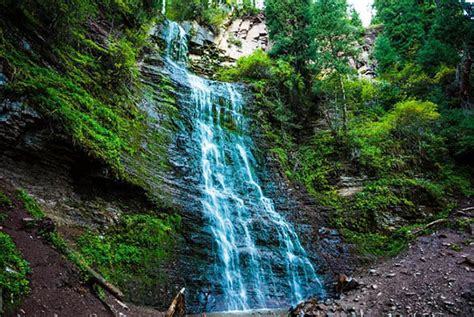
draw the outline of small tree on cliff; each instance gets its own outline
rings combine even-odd
[[[344,82],[349,74],[353,71],[349,64],[349,58],[356,55],[355,47],[357,31],[351,24],[348,14],[348,8],[346,0],[317,0],[314,4],[312,12],[313,20],[311,31],[312,37],[314,39],[313,48],[317,57],[314,65],[317,69],[319,76],[316,82],[315,88],[325,92],[326,98],[322,105],[323,111],[327,121],[334,132],[342,127],[344,133],[347,133],[348,108]]]

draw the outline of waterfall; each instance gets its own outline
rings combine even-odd
[[[251,150],[254,146],[251,137],[246,134],[249,123],[243,112],[245,104],[241,85],[212,81],[190,73],[186,70],[187,37],[184,31],[176,22],[167,21],[163,36],[167,45],[165,52],[165,65],[171,77],[183,87],[180,104],[189,114],[192,125],[190,147],[197,148],[191,159],[197,162],[200,184],[202,213],[214,241],[212,251],[216,253],[216,262],[211,264],[209,280],[216,284],[217,294],[215,294],[216,310],[240,311],[258,308],[281,307],[301,301],[307,296],[316,294],[321,295],[323,291],[321,283],[292,225],[276,211],[273,201],[264,194],[257,173],[257,162]]]

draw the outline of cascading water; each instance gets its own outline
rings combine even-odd
[[[187,39],[184,30],[175,22],[167,21],[163,36],[167,44],[165,60],[165,65],[172,79],[184,87],[180,103],[187,108],[192,121],[191,146],[197,147],[193,160],[199,161],[202,211],[215,244],[212,249],[217,255],[208,278],[215,284],[214,310],[242,310],[277,307],[295,303],[312,294],[322,295],[323,289],[313,266],[307,256],[293,227],[276,211],[272,200],[265,196],[256,173],[256,161],[250,149],[253,147],[252,139],[244,133],[248,127],[248,121],[243,113],[244,100],[239,85],[208,80],[190,73],[185,68],[187,52]]]

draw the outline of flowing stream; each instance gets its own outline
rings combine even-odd
[[[322,295],[323,289],[319,279],[292,225],[276,211],[272,200],[265,196],[257,176],[258,166],[251,150],[254,146],[251,138],[246,133],[249,123],[243,112],[245,104],[241,85],[212,81],[195,75],[187,71],[187,35],[180,25],[168,20],[162,33],[167,45],[165,52],[165,66],[173,79],[185,87],[179,104],[190,112],[192,125],[191,139],[198,150],[192,159],[199,163],[202,213],[213,239],[213,246],[209,249],[216,253],[215,263],[211,263],[209,280],[220,285],[214,285],[219,294],[215,296],[217,310],[238,311],[260,308],[270,308],[293,304],[315,294]],[[263,232],[265,237],[261,238]]]

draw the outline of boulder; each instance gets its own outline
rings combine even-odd
[[[336,293],[341,294],[355,289],[359,287],[360,283],[353,278],[348,276],[344,274],[338,274],[337,283],[335,288],[336,292]]]

